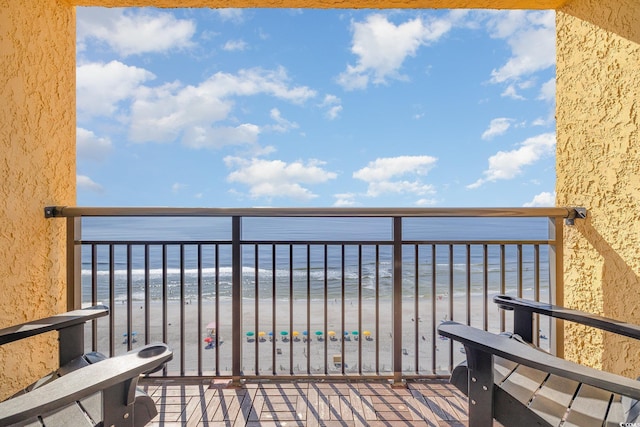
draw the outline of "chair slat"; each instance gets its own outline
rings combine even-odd
[[[494,359],[494,384],[501,384],[504,380],[518,365],[516,362],[511,361],[507,359],[501,358],[496,356]]]
[[[559,425],[566,413],[567,409],[577,390],[580,385],[578,382],[557,376],[551,375],[536,394],[528,407],[552,425]]]
[[[601,427],[608,410],[612,396],[610,392],[584,384],[582,384],[578,393],[571,406],[570,411],[566,419],[564,426],[569,427]]]
[[[55,426],[94,427],[94,424],[89,419],[83,410],[75,403],[60,409],[49,413],[42,416],[44,427],[51,426]]]
[[[501,384],[501,388],[523,404],[527,405],[532,397],[547,377],[547,373],[520,364]]]

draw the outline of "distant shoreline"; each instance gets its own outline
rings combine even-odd
[[[272,325],[272,300],[259,301],[259,316],[257,331],[253,304],[243,300],[242,337],[242,369],[255,374],[255,355],[258,350],[260,374],[272,375],[274,365],[277,372],[290,373],[291,369],[302,374],[306,373],[308,356],[312,373],[324,373],[325,344],[327,349],[327,371],[339,374],[342,368],[333,364],[333,357],[341,355],[344,344],[345,372],[358,372],[359,358],[364,372],[375,372],[376,352],[378,348],[379,371],[391,369],[392,320],[391,299],[380,299],[379,320],[380,329],[376,329],[375,300],[362,300],[362,325],[358,325],[358,300],[345,300],[344,313],[344,328],[348,333],[348,340],[329,340],[329,331],[335,332],[336,338],[343,336],[342,303],[334,301],[327,303],[327,327],[325,331],[324,306],[316,301],[311,302],[310,324],[307,326],[307,304],[293,304],[293,321],[291,323],[289,303],[276,302],[276,325]],[[208,325],[216,320],[214,301],[203,301],[199,335],[198,330],[198,304],[185,302],[181,313],[179,301],[167,301],[166,322],[166,341],[175,353],[169,369],[174,372],[184,365],[187,371],[197,371],[199,359],[202,369],[208,372],[214,371],[216,350],[206,343]],[[418,369],[429,371],[433,368],[432,343],[436,346],[436,368],[447,370],[452,356],[455,365],[464,359],[460,343],[454,343],[453,353],[449,353],[450,343],[433,333],[433,316],[430,301],[420,302],[418,316],[414,310],[414,301],[402,301],[402,329],[403,369],[414,371],[416,362],[416,335]],[[135,339],[134,348],[147,342],[163,342],[163,302],[150,301],[149,336],[145,336],[145,303],[137,301],[132,304],[132,334]],[[220,298],[219,322],[215,329],[223,341],[218,351],[221,374],[229,376],[232,363],[231,344],[232,336],[230,300]],[[127,351],[127,304],[117,304],[111,309],[115,324],[114,343],[116,355]],[[472,295],[471,325],[482,329],[484,321],[482,313],[483,303],[481,296]],[[98,350],[108,354],[109,343],[107,319],[100,319],[98,323]],[[436,301],[435,328],[443,320],[452,320],[449,311],[449,296]],[[454,296],[453,320],[466,323],[466,296]],[[497,333],[500,329],[500,314],[494,303],[488,302],[487,322],[490,330]],[[541,335],[548,336],[548,322],[542,322]],[[183,345],[185,349],[184,362],[180,352]],[[304,342],[304,330],[311,341]],[[258,339],[260,332],[264,333],[264,342]],[[184,334],[184,345],[180,342],[180,335]],[[369,334],[370,340],[364,339],[365,331]],[[507,313],[507,330],[511,324]],[[273,333],[273,341],[269,341],[269,332]],[[294,339],[294,331],[298,334],[299,341]],[[184,325],[180,324],[184,315]]]

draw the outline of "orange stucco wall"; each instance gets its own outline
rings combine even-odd
[[[3,101],[0,105],[0,260],[0,291],[0,327],[63,311],[65,303],[65,270],[64,221],[43,219],[44,205],[75,205],[75,5],[98,6],[221,7],[416,8],[557,8],[558,81],[557,88],[557,204],[585,206],[591,211],[589,219],[565,230],[565,303],[640,323],[638,278],[640,274],[640,186],[639,119],[640,101],[640,7],[637,0],[389,0],[384,2],[369,0],[109,0],[0,0],[0,48],[2,60],[0,71]],[[51,368],[55,363],[55,342],[50,338],[0,348],[0,398]],[[586,336],[579,330],[567,327],[567,354],[573,358],[637,376],[637,351],[628,345],[598,334]]]
[[[557,13],[557,198],[558,205],[580,205],[588,208],[590,217],[585,221],[577,221],[575,228],[567,227],[565,234],[565,304],[620,319],[640,324],[640,15],[640,3],[636,0],[586,0],[572,2]],[[565,330],[566,343],[565,357],[635,377],[640,375],[640,347],[610,335],[590,332],[568,325]]]
[[[65,301],[65,240],[63,232],[64,222],[44,220],[43,207],[48,204],[75,204],[75,9],[60,5],[54,0],[0,0],[0,91],[2,97],[0,111],[0,328],[63,311]],[[38,377],[57,363],[57,344],[51,336],[0,347],[0,398],[27,381]]]
[[[80,6],[98,6],[111,7],[134,6],[177,7],[205,7],[218,8],[235,7],[290,8],[372,8],[376,9],[385,8],[389,9],[398,8],[466,8],[491,9],[556,9],[567,3],[570,0],[387,0],[383,1],[371,0],[235,0],[98,0],[68,0],[74,4]]]

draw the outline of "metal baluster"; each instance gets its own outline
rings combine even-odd
[[[504,295],[506,292],[506,279],[505,272],[506,274],[505,246],[503,243],[500,247],[500,293]],[[500,332],[504,332],[506,328],[505,321],[505,310],[500,310]]]
[[[436,281],[437,277],[436,260],[436,245],[432,243],[431,248],[431,263],[432,267],[431,276],[431,293],[432,297],[431,306],[432,320],[431,324],[432,328],[431,332],[432,352],[432,374],[436,375],[437,371],[436,354],[437,349],[436,345],[436,341],[438,337],[436,330],[437,325],[436,314],[436,306],[437,294]]]
[[[198,244],[197,247],[197,336],[196,340],[197,350],[197,369],[199,377],[203,375],[202,360],[202,346],[200,342],[202,335],[202,296],[203,292],[202,273],[202,244]]]
[[[254,314],[255,328],[254,332],[255,342],[255,373],[257,377],[259,374],[259,339],[260,341],[259,332],[259,245],[255,243],[254,248],[254,266],[255,264],[254,273],[254,293],[255,297],[254,306],[255,313]]]
[[[488,266],[488,245],[484,243],[483,248],[483,295],[482,293],[483,301],[483,328],[485,331],[488,330]]]
[[[414,350],[415,354],[414,359],[414,370],[416,374],[419,374],[419,329],[418,325],[420,316],[419,309],[419,246],[417,243],[414,247],[414,316],[415,320],[414,329]]]
[[[115,356],[115,311],[114,313],[115,305],[115,250],[113,244],[108,244],[109,252],[109,257],[108,261],[109,269],[109,305],[110,309],[109,322],[110,329],[109,338],[109,356],[111,357]]]

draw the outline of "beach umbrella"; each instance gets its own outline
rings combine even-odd
[[[288,332],[286,331],[282,331],[279,333],[283,336],[289,335],[288,334]]]
[[[347,332],[346,330],[344,333],[345,336],[348,336],[349,334],[348,330]]]
[[[336,334],[335,331],[330,331],[329,330],[328,335],[333,336]]]
[[[246,336],[249,337],[250,337],[254,336],[254,332],[250,331],[248,331],[247,333],[246,331]]]
[[[292,334],[295,338],[296,337],[299,335],[299,332],[297,331],[293,331]]]
[[[359,334],[359,332],[357,331],[352,331],[352,333],[354,336],[358,336]]]
[[[259,331],[258,334],[258,336],[263,337],[267,334],[263,331]]]
[[[370,336],[371,334],[371,332],[367,330],[365,330],[364,332],[363,330],[363,335],[366,336]]]
[[[323,332],[321,331],[317,331],[316,330],[315,335],[319,336],[323,334]]]
[[[301,333],[305,336],[309,335],[308,334],[308,330],[307,332],[306,330]]]
[[[271,331],[269,331],[268,334],[269,336],[273,336],[273,332]]]

